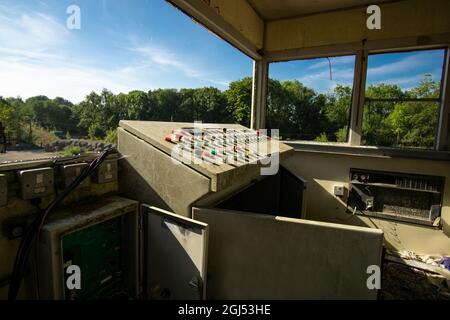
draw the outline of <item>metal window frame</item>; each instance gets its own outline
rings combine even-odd
[[[362,92],[361,88],[365,88],[365,75],[367,64],[362,61],[367,61],[366,52],[362,50],[355,52],[344,50],[334,54],[325,54],[325,53],[317,55],[307,53],[300,58],[296,59],[265,61],[268,65],[267,70],[268,71],[271,63],[295,61],[315,59],[326,58],[331,58],[349,56],[354,56],[355,58],[354,73],[352,91],[352,100],[348,117],[350,124],[348,130],[347,143],[354,145],[359,145],[360,143],[362,116],[362,110],[359,110],[358,103],[363,97],[364,92]],[[266,110],[266,99],[264,102],[265,106],[264,111],[264,120],[266,116],[265,108]],[[267,97],[267,86],[266,89],[265,87]],[[268,72],[266,77],[268,80]],[[253,114],[253,107],[252,109],[252,116]]]
[[[435,151],[442,151],[449,150],[446,146],[448,139],[448,121],[450,101],[445,102],[445,97],[449,98],[450,93],[449,78],[449,45],[436,44],[436,45],[419,46],[400,48],[378,49],[368,50],[366,58],[366,70],[365,79],[367,79],[367,73],[368,59],[370,55],[385,54],[395,53],[414,52],[429,50],[444,50],[444,58],[440,81],[441,85],[439,98],[431,99],[424,98],[422,99],[408,99],[411,101],[417,101],[440,102],[440,108],[437,128],[435,138],[435,146],[430,150]],[[360,108],[363,114],[364,106],[366,100],[365,95],[365,86],[364,84],[363,97]],[[370,99],[373,101],[377,100],[381,101],[383,99]],[[392,101],[396,99],[386,99],[386,101]],[[358,145],[362,145],[359,142]]]
[[[335,45],[301,49],[297,49],[269,52],[265,53],[265,62],[269,65],[266,69],[268,79],[268,70],[271,63],[320,58],[353,55],[356,57],[355,61],[352,102],[350,117],[350,124],[347,144],[353,146],[361,146],[362,126],[365,97],[365,89],[367,77],[368,57],[373,54],[382,54],[400,52],[439,49],[446,50],[441,82],[441,103],[434,151],[446,151],[450,150],[450,34],[439,35],[427,37],[427,41],[423,41],[416,37],[397,39],[366,41],[359,43],[352,43],[344,45]],[[263,112],[265,118],[266,101],[265,99],[263,107],[259,106],[254,108],[252,103],[252,116],[259,118],[258,112]],[[267,95],[267,87],[264,89]],[[254,88],[255,93],[259,90]],[[258,83],[254,78],[254,83]]]

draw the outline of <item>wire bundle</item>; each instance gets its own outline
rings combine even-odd
[[[17,296],[29,259],[32,249],[38,239],[42,227],[48,214],[63,201],[65,197],[69,194],[81,183],[88,177],[92,175],[113,149],[108,149],[100,154],[100,155],[90,162],[89,166],[85,167],[77,178],[42,211],[38,215],[29,226],[23,236],[16,255],[11,280],[9,287],[8,296],[8,300],[15,300]]]

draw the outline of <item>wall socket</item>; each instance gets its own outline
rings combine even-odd
[[[106,159],[97,169],[93,176],[93,181],[98,184],[101,184],[116,181],[118,177],[118,166],[117,159]]]
[[[333,187],[333,191],[334,195],[340,197],[344,196],[344,190],[345,190],[343,185],[334,185]]]
[[[36,169],[26,170],[19,171],[19,178],[21,186],[21,191],[22,199],[27,200],[36,198],[40,198],[54,194],[54,175],[53,168],[47,167],[45,168],[40,168]]]
[[[80,163],[76,164],[73,164],[65,165],[61,167],[61,171],[63,179],[62,186],[63,188],[67,188],[81,173],[88,165],[87,163]],[[89,187],[90,185],[90,177],[87,177],[79,186],[79,188]]]

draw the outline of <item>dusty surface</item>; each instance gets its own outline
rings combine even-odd
[[[449,284],[443,277],[429,272],[393,262],[385,261],[383,266],[382,281],[381,299],[386,300],[450,300],[450,291]]]
[[[30,150],[26,151],[9,151],[6,153],[1,153],[0,156],[0,164],[3,163],[22,161],[38,160],[42,159],[46,159],[55,157],[60,155],[57,153],[47,152],[40,150]]]

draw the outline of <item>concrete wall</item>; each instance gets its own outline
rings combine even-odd
[[[271,21],[266,23],[265,46],[265,51],[271,51],[312,47],[360,42],[364,39],[369,40],[375,40],[423,36],[446,33],[450,32],[450,20],[448,16],[450,9],[450,0],[410,0],[383,4],[380,3],[382,30],[369,30],[366,26],[367,16],[366,7],[332,12],[282,20]]]
[[[306,218],[315,220],[379,228],[384,230],[385,242],[389,249],[398,250],[410,250],[420,253],[450,255],[450,162],[444,161],[375,157],[300,151],[296,151],[295,155],[287,160],[283,165],[294,173],[302,177],[308,181],[306,200]],[[446,180],[441,220],[443,228],[436,228],[372,218],[363,217],[346,213],[346,198],[341,199],[333,195],[333,188],[335,184],[343,185],[348,189],[348,177],[350,168],[358,168],[401,172],[436,175],[445,176]]]

